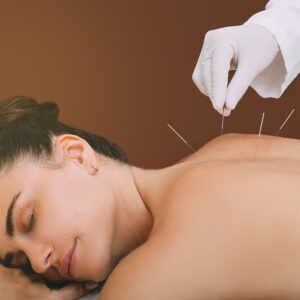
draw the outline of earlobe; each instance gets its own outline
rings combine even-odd
[[[89,173],[92,175],[96,175],[98,171],[98,168],[92,165],[91,164]]]

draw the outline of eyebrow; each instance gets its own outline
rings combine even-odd
[[[14,195],[9,207],[7,211],[6,220],[6,232],[9,237],[13,237],[14,235],[14,228],[13,217],[13,213],[16,202],[18,199],[21,193],[20,191],[18,194]]]

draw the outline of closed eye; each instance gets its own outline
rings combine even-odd
[[[32,231],[33,229],[34,224],[35,220],[34,216],[34,212],[33,209],[29,219],[28,225],[26,229],[26,233],[28,233]]]

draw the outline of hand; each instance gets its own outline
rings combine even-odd
[[[20,269],[10,269],[0,266],[0,299],[21,300],[41,300],[39,299],[48,300],[74,300],[79,298],[87,294],[91,289],[95,288],[95,286],[90,285],[90,289],[87,288],[86,284],[82,283],[71,283],[62,288],[58,290],[50,290],[42,281],[36,280],[36,276],[34,279],[32,277],[26,276],[23,273]]]
[[[215,109],[222,115],[224,106],[224,116],[229,116],[232,110],[234,110],[237,104],[257,75],[267,68],[272,62],[279,50],[279,46],[271,33],[263,27],[255,24],[245,24],[245,25],[221,28],[207,32],[201,52],[192,76],[193,81],[202,93],[209,97]],[[231,69],[236,71],[228,86],[228,73]]]

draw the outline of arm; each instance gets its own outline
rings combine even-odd
[[[271,0],[268,4],[265,11],[259,13],[250,18],[246,24],[221,28],[209,31],[205,36],[203,46],[192,76],[193,81],[202,93],[209,97],[214,108],[222,115],[229,116],[231,111],[235,109],[237,105],[247,90],[251,86],[263,97],[269,97],[278,98],[299,73],[300,69],[300,58],[298,54],[300,50],[300,0]],[[230,70],[236,70],[229,83],[228,74]]]
[[[23,273],[21,269],[11,268],[6,268],[0,264],[0,298],[3,299],[33,300],[58,300],[62,299],[69,300],[74,300],[88,293],[88,291],[83,284],[70,284],[66,286],[59,290],[50,290],[42,281],[38,279],[38,276],[28,276]]]
[[[268,2],[265,11],[260,12],[251,17],[245,24],[256,24],[265,28],[271,32],[275,38],[280,48],[280,51],[275,58],[271,65],[255,78],[251,85],[262,97],[270,97],[279,98],[288,86],[296,77],[300,71],[300,0],[272,0]]]

